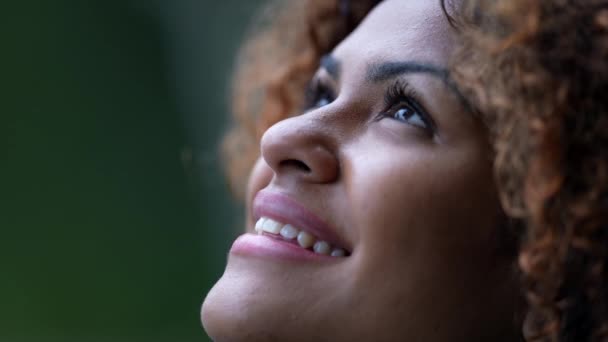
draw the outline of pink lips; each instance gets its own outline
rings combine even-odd
[[[278,193],[267,191],[260,191],[256,196],[253,202],[253,217],[255,222],[261,217],[267,217],[285,224],[289,224],[315,235],[319,240],[326,241],[332,245],[350,250],[334,232],[330,229],[328,225],[306,208],[288,196]],[[266,257],[277,257],[294,260],[333,260],[337,258],[316,254],[293,243],[264,235],[244,234],[235,241],[230,253],[245,255],[254,255]]]
[[[266,258],[296,261],[334,261],[342,259],[314,253],[295,244],[264,235],[243,234],[234,242],[230,252],[236,255],[250,256]]]
[[[261,217],[267,217],[285,224],[290,224],[300,229],[307,231],[315,236],[319,239],[327,242],[335,246],[350,250],[341,240],[328,225],[305,207],[288,196],[278,193],[267,191],[260,191],[253,200],[253,213],[254,221],[256,221]]]

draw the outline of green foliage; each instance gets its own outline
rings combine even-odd
[[[0,107],[0,157],[0,341],[126,341],[206,341],[199,319],[200,301],[222,271],[227,248],[240,220],[234,218],[235,208],[228,197],[214,151],[226,118],[226,82],[233,57],[255,2],[234,11],[238,1],[212,2],[181,1],[156,3],[117,1],[17,1],[3,6],[2,17],[2,96]],[[182,22],[200,32],[200,41],[179,41],[188,36],[174,24]],[[187,12],[193,5],[202,10],[186,18],[166,19]],[[192,71],[193,84],[176,70],[177,65]],[[193,94],[201,98],[194,104],[184,100]]]

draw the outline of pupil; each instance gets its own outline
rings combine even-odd
[[[407,115],[409,111],[405,108],[401,108],[403,109],[398,110],[396,114],[396,116],[400,119],[406,120],[404,119],[406,119],[408,115]]]

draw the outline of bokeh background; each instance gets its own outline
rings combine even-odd
[[[236,52],[250,20],[263,1],[211,0],[27,0],[2,3],[0,13],[0,91],[0,342],[58,341],[101,342],[208,341],[199,322],[199,308],[204,296],[222,272],[228,248],[241,224],[240,206],[232,201],[222,175],[216,148],[228,121],[228,81]]]

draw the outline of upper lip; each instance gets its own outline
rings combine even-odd
[[[290,224],[296,227],[312,234],[319,239],[327,242],[335,246],[351,251],[351,250],[329,225],[300,203],[288,196],[280,193],[262,190],[256,194],[252,206],[254,222],[263,216],[280,222],[286,224]]]

